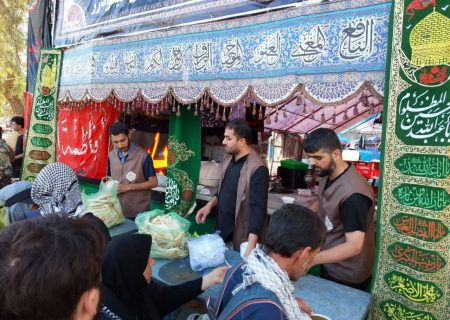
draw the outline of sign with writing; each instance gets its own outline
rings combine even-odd
[[[384,112],[382,175],[378,207],[378,259],[373,284],[374,299],[369,314],[370,319],[411,319],[445,320],[450,313],[450,266],[450,239],[449,234],[450,220],[450,81],[448,72],[450,65],[450,39],[447,34],[450,27],[450,6],[447,0],[394,0],[393,4],[390,31],[391,40],[388,50],[387,87]]]
[[[431,210],[440,211],[447,207],[450,203],[450,196],[447,191],[443,188],[438,188],[434,187],[424,186],[413,184],[402,184],[394,189],[393,192],[394,197],[398,200],[398,202],[406,206],[416,207]]]
[[[42,49],[41,53],[35,88],[29,128],[27,134],[21,178],[22,180],[33,181],[36,176],[45,165],[56,161],[57,100],[62,53],[60,50],[46,49]]]
[[[350,16],[343,11],[331,12],[326,15],[303,16],[244,28],[229,29],[208,33],[203,32],[139,41],[116,45],[69,49],[64,55],[62,85],[67,86],[84,83],[139,82],[182,81],[187,76],[189,80],[202,80],[259,77],[293,74],[322,73],[328,72],[384,70],[385,59],[389,3],[360,8]]]
[[[396,301],[389,299],[390,300],[383,301],[380,306],[384,315],[384,319],[397,319],[414,320],[418,319],[423,320],[437,320],[431,313],[420,310],[411,309]]]
[[[79,110],[67,110],[63,109],[59,110],[58,119],[58,134],[57,155],[58,161],[62,162],[70,166],[78,175],[96,179],[100,179],[106,176],[109,142],[109,138],[108,129],[118,118],[120,111],[114,108],[105,101],[100,103],[95,102]]]
[[[404,243],[396,242],[388,247],[388,251],[394,261],[398,263],[409,267],[415,270],[420,271],[424,273],[432,273],[441,270],[446,264],[446,262],[438,252],[423,249],[410,245]]]
[[[300,11],[288,11],[299,15],[287,18],[280,13],[276,20],[262,22],[259,17],[237,20],[234,24],[226,23],[209,24],[193,31],[187,28],[179,28],[166,35],[153,33],[135,40],[119,39],[105,43],[73,47],[65,51],[61,83],[62,96],[69,90],[72,96],[84,95],[87,91],[97,100],[101,100],[106,90],[115,89],[117,93],[129,88],[131,92],[123,97],[136,96],[131,91],[141,90],[149,98],[166,93],[169,88],[179,89],[185,101],[197,98],[206,85],[210,89],[217,82],[216,94],[233,95],[232,101],[241,98],[245,88],[241,90],[242,85],[261,86],[271,100],[286,98],[299,83],[313,82],[318,84],[331,82],[342,83],[377,80],[375,74],[383,73],[385,69],[390,4],[383,0],[365,1],[346,2],[344,6],[352,6],[352,14],[333,3],[321,5],[308,14],[300,15]],[[337,85],[332,85],[330,90],[342,97],[347,89]],[[268,77],[280,85],[279,90],[267,90]],[[283,81],[275,80],[285,76]],[[349,73],[345,77],[340,73]],[[222,81],[230,81],[225,85]]]
[[[431,282],[418,280],[406,274],[399,272],[394,271],[385,275],[385,282],[389,285],[390,289],[402,296],[412,301],[417,302],[432,303],[443,297],[443,291]]]
[[[434,178],[440,179],[444,179],[450,176],[450,158],[445,155],[412,154],[405,154],[398,158],[395,162],[395,166],[399,169],[402,174],[414,176]]]
[[[399,213],[391,218],[391,223],[398,233],[418,239],[425,241],[435,242],[440,241],[448,235],[449,231],[448,227],[443,223],[439,220],[426,218],[420,216],[409,214],[403,213]]]

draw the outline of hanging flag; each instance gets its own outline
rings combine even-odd
[[[51,49],[43,49],[41,54],[30,118],[29,130],[28,130],[21,176],[22,180],[34,181],[35,177],[45,165],[56,161],[57,115],[57,104],[58,88],[62,55],[61,50]]]
[[[450,13],[448,1],[420,0],[395,0],[392,7],[386,88],[383,125],[381,182],[378,194],[377,247],[377,263],[374,269],[372,293],[373,297],[368,319],[419,319],[438,320],[449,319],[450,309],[450,275],[449,271],[450,253],[449,227],[450,223],[450,160],[449,156],[450,134],[450,79],[446,71],[450,66],[450,39],[447,34],[450,27]]]
[[[165,200],[165,208],[170,211],[174,211],[182,216],[186,216],[195,203],[196,197],[196,190],[199,177],[201,158],[201,115],[195,115],[194,107],[189,110],[184,106],[179,105],[176,112],[170,111],[170,118],[168,148],[169,146],[168,157],[167,182]]]
[[[107,101],[103,101],[98,103],[87,105],[80,109],[64,109],[58,111],[58,130],[57,153],[57,161],[62,162],[68,165],[74,170],[76,174],[87,178],[100,179],[105,176],[109,149],[109,136],[108,129],[118,118],[120,114],[120,110],[108,105]]]

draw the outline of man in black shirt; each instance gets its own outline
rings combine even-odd
[[[245,253],[246,257],[255,248],[257,243],[261,242],[267,217],[267,207],[269,176],[268,169],[260,157],[251,147],[252,132],[247,122],[240,120],[233,120],[227,124],[223,144],[227,153],[220,169],[222,180],[218,194],[197,212],[196,219],[197,223],[204,223],[212,208],[218,207],[218,216],[216,224],[216,228],[225,242],[233,241],[234,250],[239,250],[239,245],[243,242],[248,241],[248,246]]]
[[[15,178],[19,178],[20,176],[20,172],[22,163],[23,155],[23,144],[24,122],[24,118],[20,116],[14,116],[11,120],[11,126],[12,130],[17,132],[18,135],[15,148],[15,153],[13,165],[13,177]]]

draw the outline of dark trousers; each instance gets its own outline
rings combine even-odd
[[[11,177],[16,178],[20,178],[21,172],[21,161],[18,163],[14,162],[13,165],[13,176]]]

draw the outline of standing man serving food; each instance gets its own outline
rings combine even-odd
[[[213,208],[217,206],[218,210],[216,228],[226,243],[232,241],[234,250],[239,250],[241,243],[248,241],[248,246],[244,256],[248,256],[251,252],[262,239],[267,221],[267,208],[269,177],[268,169],[262,159],[251,147],[252,135],[251,129],[246,121],[238,119],[227,123],[223,141],[227,154],[219,169],[221,176],[220,191],[202,208],[197,212],[196,219],[197,223],[204,223]]]
[[[135,218],[138,213],[150,210],[151,193],[151,189],[157,186],[158,183],[151,156],[144,150],[135,144],[130,142],[130,134],[128,126],[122,122],[116,122],[109,128],[110,138],[115,148],[109,153],[108,160],[108,170],[107,174],[119,182],[118,190],[120,203],[125,216],[129,218]]]

